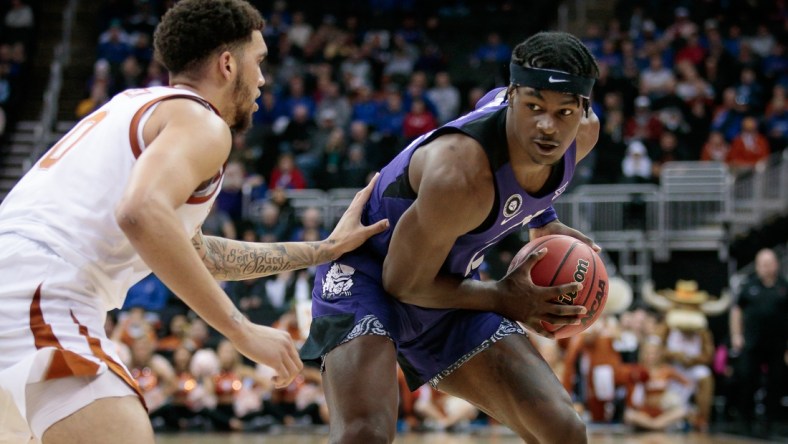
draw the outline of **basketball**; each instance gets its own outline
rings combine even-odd
[[[581,323],[577,325],[556,326],[542,321],[546,330],[555,334],[556,339],[566,338],[581,332],[590,326],[601,314],[606,302],[609,287],[607,271],[601,258],[591,247],[577,239],[563,235],[547,235],[531,241],[522,248],[511,261],[508,272],[510,272],[522,263],[530,253],[544,248],[548,250],[545,256],[535,264],[531,271],[531,277],[536,286],[555,286],[575,282],[581,282],[584,288],[577,294],[565,294],[553,301],[557,304],[582,305],[586,307],[587,313],[581,316]]]

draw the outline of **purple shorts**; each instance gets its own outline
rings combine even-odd
[[[344,256],[337,261],[318,266],[312,298],[313,320],[308,338],[301,350],[301,357],[306,361],[320,361],[335,347],[363,335],[377,335],[389,337],[396,347],[399,363],[405,374],[409,387],[413,390],[428,382],[435,387],[443,379],[472,357],[510,334],[526,334],[519,325],[495,313],[465,310],[426,309],[400,302],[384,291],[382,283],[382,261],[370,255],[356,253]]]

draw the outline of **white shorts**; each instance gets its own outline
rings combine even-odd
[[[91,289],[81,285],[80,270],[70,265],[41,244],[18,236],[5,234],[0,237],[0,345],[0,442],[27,442],[16,440],[26,431],[38,437],[51,425],[97,399],[110,396],[125,396],[139,393],[137,385],[117,354],[115,346],[107,337],[104,330],[106,312],[99,308],[101,303],[96,297],[91,298]],[[95,377],[113,373],[115,378]]]

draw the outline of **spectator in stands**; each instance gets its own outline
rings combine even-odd
[[[263,377],[252,368],[242,363],[241,356],[230,341],[222,340],[217,349],[220,366],[219,373],[214,375],[212,379],[212,386],[208,389],[216,398],[216,407],[205,411],[216,429],[237,431],[244,430],[244,420],[258,416],[262,409],[262,398],[264,394],[271,391],[273,387],[271,379]]]
[[[163,420],[167,430],[185,430],[197,427],[204,420],[201,415],[202,410],[206,407],[207,395],[205,391],[206,380],[204,376],[195,375],[191,369],[193,352],[184,347],[177,347],[173,354],[173,367],[176,379],[176,388],[173,392],[169,404],[158,411]]]
[[[282,241],[288,238],[287,227],[285,222],[280,219],[280,211],[277,205],[269,201],[264,201],[260,207],[260,213],[255,218],[257,221],[254,226],[255,232],[261,242],[273,242]]]
[[[763,417],[766,426],[764,432],[768,432],[771,424],[780,417],[780,400],[784,393],[785,371],[786,365],[784,358],[788,348],[788,281],[780,274],[779,261],[774,251],[770,249],[761,249],[755,257],[755,272],[742,284],[730,313],[731,353],[739,356],[735,367],[735,377],[739,386],[736,392],[741,396],[734,402],[741,412],[745,432],[753,432],[753,423],[755,419],[754,396],[760,385],[761,373],[766,369],[765,413]]]
[[[765,120],[765,130],[770,146],[775,152],[783,150],[788,144],[788,100],[786,97],[786,87],[782,85],[778,84],[773,87],[772,97],[768,103],[766,109],[764,116]]]
[[[288,85],[289,83],[288,93],[283,99],[283,105],[291,118],[295,119],[299,107],[305,107],[307,111],[307,116],[312,120],[315,116],[316,104],[312,98],[307,94],[303,77],[299,76],[296,76],[289,78]]]
[[[159,22],[159,19],[151,0],[137,0],[135,3],[135,12],[126,20],[126,29],[137,37],[143,35],[152,36],[155,29]]]
[[[781,42],[777,42],[772,49],[771,53],[764,58],[762,64],[762,74],[765,78],[778,84],[784,85],[788,84],[788,57],[785,52],[786,48],[785,44]]]
[[[101,35],[98,50],[98,58],[107,60],[112,67],[119,67],[124,60],[131,54],[131,47],[129,43],[129,39],[119,20],[115,20],[110,24],[110,28],[105,33]]]
[[[374,125],[376,121],[379,105],[373,95],[373,91],[369,86],[361,85],[355,88],[355,97],[353,101],[352,120],[360,120],[369,125]]]
[[[350,55],[340,64],[340,74],[346,90],[352,90],[358,88],[372,88],[373,84],[372,79],[372,67],[370,63],[364,56],[360,48],[354,45],[350,50]]]
[[[294,228],[296,224],[295,210],[289,198],[285,189],[280,187],[269,191],[269,201],[279,208],[279,220],[285,224],[286,228],[285,232],[289,235]],[[282,238],[287,240],[287,237]]]
[[[602,127],[596,149],[591,152],[596,152],[595,157],[595,166],[592,179],[592,183],[615,183],[619,182],[621,175],[621,162],[625,155],[626,147],[623,136],[623,113],[619,110],[615,110],[608,113]]]
[[[451,79],[448,72],[442,71],[435,74],[435,86],[427,91],[427,96],[435,105],[438,111],[437,117],[439,126],[457,117],[460,109],[460,91],[451,83]]]
[[[641,94],[648,96],[651,100],[661,98],[672,92],[676,82],[675,77],[672,71],[664,66],[661,54],[654,54],[649,59],[649,67],[641,72],[640,83],[639,89]]]
[[[212,235],[221,236],[230,239],[237,239],[238,235],[236,227],[230,215],[219,207],[219,205],[213,205],[203,225],[203,232],[207,235]]]
[[[679,80],[676,85],[676,93],[684,102],[689,103],[696,101],[709,102],[714,99],[714,91],[710,84],[699,75],[695,65],[687,60],[677,61],[676,69],[679,74]]]
[[[228,215],[236,226],[239,224],[243,216],[243,190],[246,178],[246,171],[243,163],[235,160],[228,162],[225,167],[225,172],[221,190],[219,192],[214,207]]]
[[[738,100],[735,89],[730,87],[723,90],[722,102],[716,109],[713,116],[711,126],[711,130],[719,131],[724,135],[726,140],[731,141],[739,133],[746,106]]]
[[[313,32],[313,27],[305,20],[305,14],[301,11],[294,11],[292,15],[292,22],[287,32],[288,37],[291,42],[299,48],[304,49]]]
[[[281,153],[280,158],[285,154],[290,154],[304,175],[304,179],[308,181],[304,185],[311,182],[313,175],[319,164],[320,155],[319,151],[313,144],[313,140],[318,129],[315,121],[311,118],[308,106],[304,104],[295,104],[293,111],[292,120],[290,120],[281,136],[281,142],[279,150]],[[274,179],[272,175],[271,179],[272,185]]]
[[[621,181],[624,183],[650,183],[653,181],[652,170],[652,164],[651,160],[648,156],[646,147],[640,140],[633,140],[628,145],[626,153],[621,165],[622,177]]]
[[[314,175],[316,187],[326,190],[332,188],[340,187],[342,172],[341,167],[346,155],[347,147],[347,141],[344,129],[339,127],[332,129],[321,149],[321,158],[318,169]]]
[[[417,50],[406,42],[402,35],[396,35],[393,40],[393,47],[389,59],[383,69],[383,75],[390,81],[402,85],[404,85],[409,78],[413,70],[418,54]]]
[[[657,143],[663,130],[662,124],[650,109],[651,101],[647,96],[638,96],[635,100],[635,110],[634,115],[630,116],[627,120],[624,132],[624,136],[626,140],[634,139],[643,141],[653,144]]]
[[[161,64],[153,59],[148,65],[145,75],[142,81],[142,86],[145,87],[167,86],[169,82],[168,78],[168,74]]]
[[[98,79],[93,83],[89,97],[82,100],[77,104],[74,114],[77,119],[81,119],[99,108],[109,100],[108,83],[104,80]]]
[[[276,166],[271,173],[271,180],[269,185],[271,189],[303,189],[307,187],[307,182],[303,173],[296,165],[293,154],[285,152],[280,155]]]
[[[2,39],[3,43],[11,43],[22,42],[28,47],[33,37],[34,17],[33,9],[27,4],[21,0],[10,0],[10,8],[6,13],[4,19],[4,35]]]
[[[361,188],[367,184],[370,175],[373,171],[366,159],[366,150],[360,146],[353,146],[348,148],[347,155],[344,160],[341,167],[342,173],[339,187],[344,188]]]
[[[709,135],[707,140],[702,149],[700,160],[705,161],[725,162],[727,158],[730,148],[729,144],[726,141],[722,133],[718,131],[712,131]]]
[[[324,113],[329,111],[333,113],[333,117],[336,124],[341,127],[345,127],[349,124],[352,111],[351,105],[347,97],[341,94],[339,84],[333,81],[328,81],[320,92],[322,95],[317,104],[317,115],[319,119]]]
[[[664,131],[661,136],[658,145],[651,156],[652,160],[652,176],[657,179],[660,177],[661,170],[663,165],[668,162],[675,161],[689,160],[686,148],[680,141],[675,133],[668,131]]]
[[[682,47],[676,54],[674,62],[677,65],[685,61],[690,63],[696,67],[700,66],[705,58],[706,54],[706,50],[701,46],[699,35],[696,33],[691,33]]]
[[[470,62],[471,66],[480,69],[485,74],[491,76],[497,85],[503,83],[502,67],[508,62],[511,52],[511,47],[502,41],[501,35],[497,32],[490,32],[487,36],[485,43],[480,45],[472,55]]]
[[[411,140],[434,129],[438,126],[437,120],[433,114],[427,110],[425,102],[420,99],[416,99],[412,102],[410,111],[405,116],[403,123],[403,134],[406,140]]]
[[[300,226],[294,230],[290,240],[294,241],[299,240],[303,240],[305,231],[312,229],[317,230],[321,235],[326,232],[323,215],[321,209],[316,207],[309,207],[302,213],[300,220]],[[324,238],[325,236],[320,237]]]
[[[168,402],[170,395],[177,389],[177,379],[173,368],[169,361],[161,355],[155,354],[155,340],[145,336],[136,337],[131,346],[131,361],[128,367],[132,376],[137,383],[141,391],[150,416],[157,416],[157,410],[163,407]]]
[[[777,43],[775,38],[765,23],[761,23],[757,25],[755,35],[747,38],[745,40],[755,53],[762,58],[766,57],[770,54]]]
[[[757,81],[755,71],[753,68],[746,68],[742,69],[739,83],[735,86],[737,102],[739,102],[747,105],[748,109],[754,112],[758,112],[762,110],[765,104],[764,101],[763,88]]]
[[[185,314],[180,313],[173,315],[168,324],[167,331],[163,337],[158,340],[157,345],[157,351],[171,353],[177,349],[184,346],[189,327],[189,322]]]
[[[758,129],[758,122],[755,117],[749,116],[742,119],[741,132],[731,141],[731,147],[726,160],[730,167],[737,172],[752,170],[758,162],[763,161],[769,156],[770,152],[769,143],[765,136],[760,133]]]

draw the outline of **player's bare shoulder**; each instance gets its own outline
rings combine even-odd
[[[479,189],[483,191],[488,188],[494,192],[492,171],[484,149],[478,141],[473,138],[461,133],[451,133],[439,137],[417,150],[411,159],[409,171],[411,184],[417,193],[424,177],[428,178],[431,183],[437,181],[458,190]]]
[[[164,131],[175,132],[177,136],[199,145],[207,145],[215,148],[221,147],[229,153],[231,141],[231,132],[229,126],[217,113],[200,101],[184,97],[163,100],[154,111],[143,129],[143,138],[148,145]]]
[[[417,194],[417,207],[430,207],[430,213],[437,213],[450,217],[450,221],[443,221],[444,224],[453,224],[460,232],[466,232],[478,226],[488,214],[495,198],[494,178],[485,151],[475,139],[462,134],[449,134],[438,138],[416,151],[409,167],[409,177],[414,190]]]

